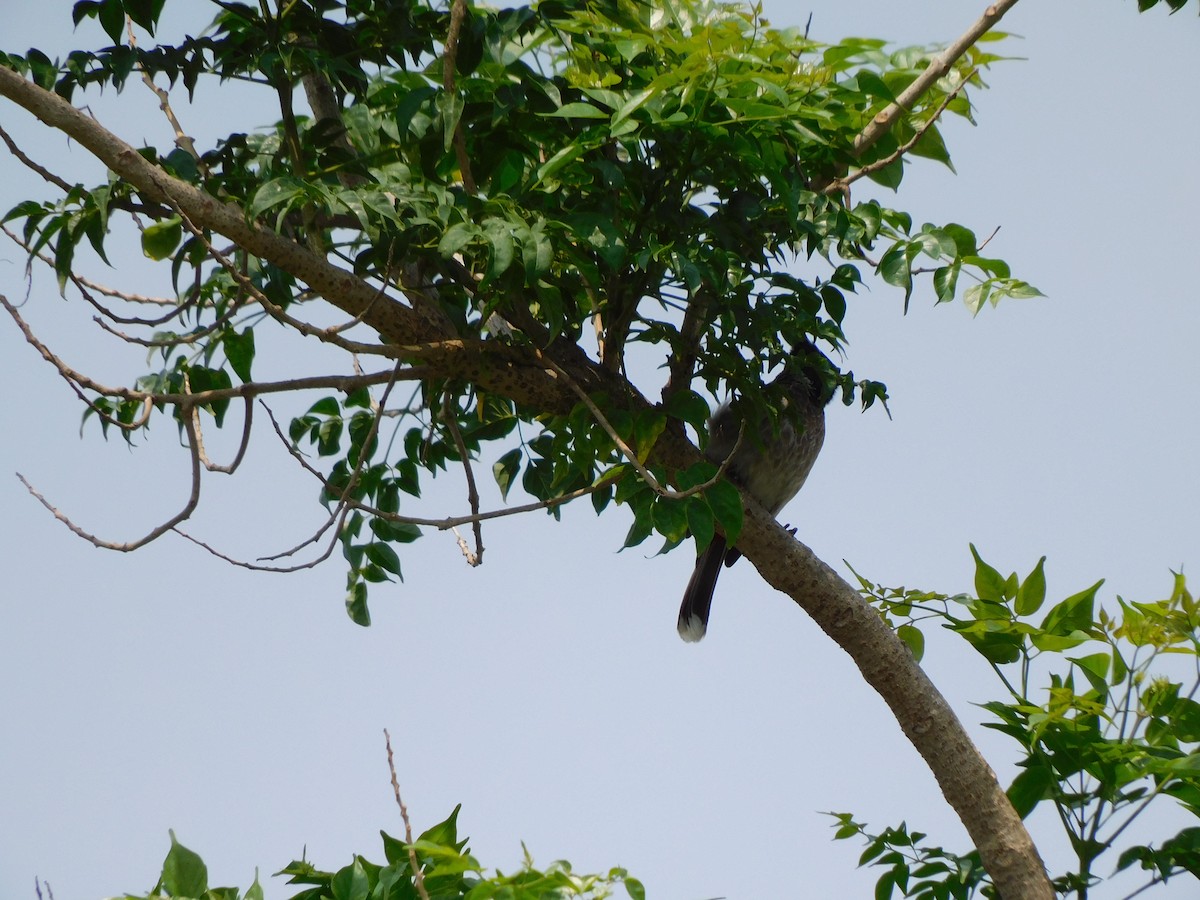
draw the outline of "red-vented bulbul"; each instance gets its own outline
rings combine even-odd
[[[757,442],[748,430],[738,446],[741,419],[734,407],[725,403],[713,414],[708,424],[709,439],[706,455],[719,465],[732,453],[733,457],[726,471],[731,479],[763,505],[772,515],[776,515],[802,487],[820,451],[825,434],[824,409],[833,397],[836,371],[828,359],[806,339],[795,346],[775,384],[787,388],[776,431],[768,422],[761,423]],[[728,549],[725,537],[717,533],[699,556],[681,603],[677,627],[683,641],[698,642],[706,633],[713,593],[722,564],[731,565],[740,554],[734,549]]]

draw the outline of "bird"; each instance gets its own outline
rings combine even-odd
[[[730,477],[774,516],[796,495],[806,480],[821,449],[825,434],[824,410],[833,397],[838,372],[829,359],[806,338],[795,344],[782,372],[773,383],[786,389],[777,427],[764,420],[759,427],[759,441],[743,431],[742,418],[733,404],[725,403],[709,418],[706,457],[719,464],[732,454],[727,470]],[[698,557],[680,606],[677,624],[679,636],[689,644],[701,640],[706,635],[714,589],[722,565],[731,566],[741,554],[728,546],[724,535],[717,533]]]

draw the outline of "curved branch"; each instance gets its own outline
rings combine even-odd
[[[22,474],[17,473],[18,478],[30,493],[49,511],[73,533],[99,548],[123,552],[130,552],[148,544],[190,517],[199,503],[202,471],[198,436],[190,409],[182,417],[184,429],[188,439],[188,446],[191,459],[191,492],[183,508],[167,521],[157,526],[141,538],[133,541],[120,543],[104,540],[86,531],[49,502]]]

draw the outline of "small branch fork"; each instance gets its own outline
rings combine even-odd
[[[851,184],[885,168],[900,159],[911,151],[979,70],[975,68],[946,96],[926,122],[921,125],[912,138],[885,157],[863,166],[829,184],[823,191],[828,194],[845,193]]]
[[[473,519],[471,523],[474,537],[475,548],[473,552],[456,529],[452,527],[459,546],[470,566],[475,567],[481,564],[484,548],[482,543],[481,522],[479,515],[480,500],[470,460],[470,455],[463,439],[457,420],[457,411],[451,397],[451,392],[448,388],[443,395],[443,421],[452,436],[463,466],[468,490],[468,501]]]
[[[931,60],[927,68],[886,108],[874,117],[856,138],[854,142],[854,153],[859,155],[875,143],[887,133],[900,115],[909,111],[920,97],[939,79],[945,76],[960,57],[965,53],[1013,7],[1019,0],[999,0],[987,7],[982,15],[955,41]]]

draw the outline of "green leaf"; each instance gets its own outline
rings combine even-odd
[[[709,404],[696,392],[689,389],[672,394],[665,403],[665,410],[668,415],[679,419],[693,426],[699,432],[704,430],[710,414]]]
[[[240,334],[228,328],[224,333],[222,342],[231,367],[243,383],[251,381],[251,366],[255,353],[254,331],[250,328],[246,328]]]
[[[652,519],[656,530],[670,541],[676,543],[683,540],[687,536],[688,520],[687,510],[688,504],[684,501],[674,500],[663,497],[657,497],[652,508]]]
[[[504,220],[495,217],[484,220],[483,225],[483,233],[491,247],[491,255],[487,274],[489,279],[499,276],[511,266],[515,255],[515,245],[510,224]]]
[[[913,656],[915,661],[920,662],[923,657],[925,642],[923,633],[917,628],[910,624],[903,624],[897,628],[897,635],[908,647]]]
[[[1067,658],[1079,667],[1094,689],[1101,694],[1106,693],[1108,688],[1108,680],[1111,658],[1107,652],[1100,652],[1080,658]]]
[[[950,265],[936,269],[933,274],[933,282],[938,303],[953,301],[955,295],[958,277],[961,270],[961,264],[956,261]]]
[[[169,258],[175,251],[182,239],[182,221],[180,217],[176,216],[147,226],[142,233],[142,247],[144,254],[152,260],[159,261]]]
[[[332,396],[328,396],[319,400],[311,406],[307,413],[310,415],[335,416],[340,414],[341,408],[336,398]]]
[[[399,558],[395,550],[387,544],[381,543],[371,543],[366,546],[365,551],[366,557],[381,568],[397,576],[401,576],[401,570]]]
[[[285,176],[267,182],[257,189],[247,209],[247,218],[254,219],[266,210],[279,206],[284,206],[305,191],[305,183],[294,176]]]
[[[122,44],[125,21],[125,12],[122,0],[102,0],[98,9],[98,18],[105,32],[114,44]]]
[[[706,547],[711,541],[715,535],[714,516],[706,501],[702,497],[692,496],[686,502],[686,509],[687,527],[695,539],[698,549]]]
[[[507,499],[508,492],[519,470],[523,452],[520,448],[516,448],[502,455],[493,465],[492,469],[494,477],[499,488],[503,499]]]
[[[648,458],[658,438],[666,427],[666,416],[657,410],[638,411],[634,418],[633,426],[636,450],[638,461],[644,464]]]
[[[355,580],[348,592],[345,603],[347,612],[352,621],[361,626],[367,627],[372,623],[367,604],[367,587],[364,582]]]
[[[465,845],[465,841],[459,843],[457,835],[457,817],[461,809],[460,803],[454,809],[447,819],[429,828],[418,837],[418,841],[454,848],[460,851]]]
[[[207,868],[199,855],[179,843],[172,829],[169,833],[171,843],[171,847],[163,863],[161,883],[170,895],[178,897],[199,898],[208,890]]]
[[[1014,780],[1007,792],[1008,797],[1018,815],[1023,819],[1043,800],[1051,797],[1051,791],[1057,780],[1053,770],[1039,763],[1033,763],[1023,770]]]
[[[355,858],[354,862],[338,871],[331,880],[330,887],[334,900],[367,900],[370,888],[368,875],[359,858]]]
[[[1015,610],[1018,615],[1030,615],[1038,610],[1044,601],[1046,593],[1046,583],[1044,571],[1045,555],[1039,560],[1034,569],[1021,584],[1016,595]]]
[[[626,876],[623,881],[624,887],[632,900],[646,900],[646,892],[644,887],[640,881],[632,877]]]
[[[552,112],[541,114],[547,117],[596,119],[609,119],[609,114],[588,103],[578,102],[570,102]]]
[[[256,867],[254,880],[252,884],[245,893],[244,900],[264,900],[264,893],[259,880],[258,871]]]
[[[973,543],[969,545],[976,564],[976,569],[974,582],[977,596],[981,599],[994,602],[1001,602],[1004,598],[1004,590],[1005,580],[998,571],[985,562],[981,557]]]
[[[1050,610],[1041,626],[1043,631],[1052,635],[1067,636],[1077,631],[1086,633],[1094,627],[1094,602],[1096,594],[1105,580],[1102,579],[1090,587],[1065,599]]]
[[[735,543],[742,527],[744,511],[740,494],[735,486],[727,481],[722,481],[704,491],[704,497],[726,536],[727,540],[731,546]]]
[[[475,238],[481,234],[480,228],[473,223],[460,222],[450,227],[441,238],[438,247],[438,252],[444,257],[448,258],[460,251]]]

